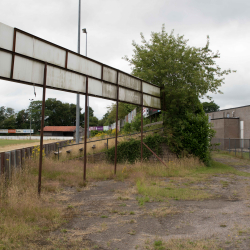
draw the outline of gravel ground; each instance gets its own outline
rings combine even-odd
[[[209,249],[250,249],[250,183],[250,177],[231,175],[220,175],[211,176],[206,182],[192,184],[212,194],[214,199],[195,201],[178,200],[156,201],[148,202],[141,206],[138,204],[136,190],[135,186],[128,181],[118,182],[111,180],[92,183],[82,190],[77,190],[73,187],[69,188],[58,194],[54,197],[63,203],[68,209],[74,210],[75,214],[69,221],[58,230],[52,233],[41,243],[40,247],[46,249],[57,249],[51,246],[59,245],[58,249],[117,249],[121,250],[140,249],[169,249],[153,247],[154,240],[159,239],[166,243],[172,239],[179,239],[197,241],[204,241],[207,245]],[[243,171],[250,172],[250,166],[236,159],[230,160],[226,158],[218,158],[217,161],[224,162],[230,164],[237,169]],[[215,248],[210,245],[211,240],[217,246]],[[164,178],[167,183],[171,178]],[[173,249],[183,249],[181,246]]]

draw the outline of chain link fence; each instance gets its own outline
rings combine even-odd
[[[250,160],[250,139],[229,138],[213,138],[211,142],[212,146],[212,150],[217,150],[226,151],[234,154],[238,156],[240,156],[244,158],[249,158]]]

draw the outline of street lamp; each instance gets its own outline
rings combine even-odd
[[[87,104],[87,110],[88,108],[87,117],[87,138],[89,138],[89,97],[88,95]],[[86,44],[85,55],[87,58],[87,30],[88,29],[84,28],[83,27],[82,32],[86,34]],[[86,99],[86,94],[85,97]]]
[[[30,110],[30,141],[31,139],[31,108]],[[29,99],[31,103],[34,99]]]

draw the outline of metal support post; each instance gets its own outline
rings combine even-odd
[[[80,118],[80,97],[79,93],[77,93],[77,97],[76,104],[77,102],[76,107],[76,139],[75,137],[76,141],[76,144],[79,144],[79,134]]]
[[[142,80],[141,83],[141,164],[143,161],[143,89]]]
[[[116,128],[115,143],[115,163],[114,170],[114,174],[116,174],[117,158],[117,143],[118,127],[118,104],[119,92],[118,77],[119,72],[117,72],[117,91],[116,106]]]
[[[87,156],[86,152],[87,142],[87,115],[88,111],[87,104],[88,88],[88,76],[86,79],[86,88],[85,105],[85,114],[84,131],[84,165],[83,182],[86,181],[86,160]]]
[[[44,72],[44,76],[43,91],[42,108],[41,117],[42,115],[41,124],[40,141],[40,152],[39,165],[39,169],[38,186],[38,193],[40,196],[41,190],[41,180],[42,168],[43,146],[43,139],[44,121],[45,105],[46,87],[47,69],[47,63],[45,63]]]
[[[229,154],[230,152],[230,137],[229,139]]]

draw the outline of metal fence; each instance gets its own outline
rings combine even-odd
[[[239,155],[243,157],[244,158],[249,158],[250,160],[250,139],[229,138],[213,138],[211,142],[213,151],[214,150],[218,150],[227,151],[236,155]]]

